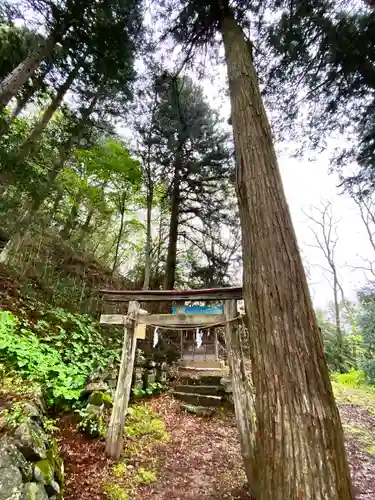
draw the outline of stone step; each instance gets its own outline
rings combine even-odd
[[[220,382],[224,375],[220,373],[216,375],[212,374],[193,373],[181,372],[179,376],[179,385],[200,386],[220,386]]]
[[[212,407],[222,406],[222,398],[219,396],[199,394],[194,394],[183,392],[174,391],[173,393],[174,397],[191,405],[197,406]]]
[[[213,385],[191,385],[185,384],[187,385],[177,385],[175,389],[178,392],[194,394],[211,395],[218,395],[220,390],[220,387]]]
[[[220,360],[210,359],[204,360],[194,359],[188,360],[190,359],[181,359],[180,362],[181,367],[189,368],[202,369],[210,370],[214,369],[222,369],[226,366],[225,365],[224,361]]]
[[[214,415],[216,411],[216,409],[211,407],[198,406],[186,404],[182,403],[180,406],[181,410],[195,415],[201,417],[210,417]]]

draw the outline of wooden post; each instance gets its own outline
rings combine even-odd
[[[254,446],[255,434],[255,413],[252,395],[251,368],[249,353],[247,351],[247,342],[244,342],[245,331],[239,323],[239,321],[234,321],[226,324],[225,333],[225,340],[232,383],[233,398],[235,409],[237,426],[239,434],[241,449],[248,482],[250,489],[255,483],[255,476],[254,472],[255,468]],[[227,320],[235,318],[238,314],[235,300],[229,300],[224,302],[224,312]]]
[[[214,345],[215,359],[217,362],[219,358],[218,345],[218,339],[217,330],[218,329],[214,328]]]
[[[184,349],[184,345],[183,330],[181,330],[180,333],[180,346],[181,356],[181,360],[183,360]]]
[[[134,335],[135,321],[137,318],[140,306],[138,302],[133,301],[129,303],[128,314],[128,318],[135,320],[130,322],[125,323],[124,330],[124,335],[122,355],[117,384],[113,408],[106,438],[106,446],[105,450],[107,455],[114,460],[118,460],[121,455],[123,447],[123,437],[125,418],[128,406],[130,395],[135,355],[136,345],[137,341]]]

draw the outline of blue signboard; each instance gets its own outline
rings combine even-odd
[[[218,315],[223,314],[223,306],[221,305],[214,305],[210,306],[184,306],[183,311],[178,311],[187,315],[192,314],[197,314]],[[176,306],[172,306],[172,312],[173,314],[177,314],[177,308]]]

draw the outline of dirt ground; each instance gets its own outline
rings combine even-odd
[[[146,407],[160,415],[169,437],[167,442],[159,443],[146,441],[136,448],[137,439],[125,440],[125,457],[120,467],[105,458],[103,440],[90,440],[77,433],[74,422],[68,418],[61,421],[59,440],[66,467],[66,486],[65,499],[70,500],[197,500],[247,500],[251,498],[246,492],[244,472],[241,459],[234,415],[227,412],[212,418],[204,419],[181,412],[178,404],[167,395],[148,401]],[[356,500],[375,500],[375,393],[371,394],[334,387],[345,432],[353,485]],[[136,470],[141,470],[146,477],[141,482],[134,481]],[[113,485],[104,494],[103,487],[109,484]],[[148,477],[147,472],[152,469],[153,475]]]

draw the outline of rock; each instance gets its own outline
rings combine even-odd
[[[35,464],[34,471],[34,475],[35,481],[44,485],[52,483],[54,480],[54,470],[53,466],[48,459],[44,459],[39,461]]]
[[[91,382],[87,384],[83,390],[84,395],[85,394],[90,394],[96,392],[108,392],[109,388],[108,384],[106,382],[102,381],[98,381],[96,382]]]
[[[43,485],[42,484],[34,483],[28,483],[24,485],[24,491],[26,495],[26,499],[29,500],[49,500],[48,497],[47,493]]]
[[[165,384],[167,381],[168,376],[168,372],[166,371],[167,370],[159,369],[157,373],[157,381],[162,384]]]
[[[141,367],[136,367],[134,371],[134,375],[135,381],[142,381],[143,383],[143,377],[144,369]]]
[[[231,378],[225,377],[223,377],[220,381],[220,385],[221,385],[225,393],[232,393],[233,391],[232,386],[232,382]]]
[[[133,386],[134,389],[143,389],[144,384],[143,380],[135,380]]]
[[[88,435],[94,438],[104,436],[105,432],[104,409],[104,404],[100,406],[94,405],[89,403],[86,407],[83,415],[77,427]]]
[[[113,406],[113,402],[112,398],[110,394],[106,392],[102,392],[96,391],[92,393],[91,393],[88,400],[90,404],[97,406],[101,406],[103,404],[108,407],[112,407]]]
[[[55,481],[53,481],[49,484],[45,484],[45,489],[49,497],[57,497],[60,493],[60,488],[59,484]]]
[[[0,469],[5,467],[14,466],[18,468],[21,474],[23,481],[26,482],[30,481],[32,477],[32,465],[28,462],[26,460],[22,453],[20,452],[14,444],[3,438],[0,442]]]
[[[135,366],[144,366],[146,363],[146,358],[143,354],[142,350],[138,349],[136,351],[135,362]]]
[[[46,444],[48,440],[46,435],[39,425],[30,420],[21,424],[17,427],[14,433],[15,444],[23,454],[27,460],[36,461],[46,458],[47,448]]]
[[[91,415],[98,415],[98,416],[103,414],[103,406],[105,405],[96,405],[89,403],[86,407],[86,411]]]
[[[47,410],[47,408],[45,404],[41,390],[40,388],[40,393],[35,395],[34,396],[32,403],[40,412],[42,415],[46,414]]]
[[[145,379],[145,385],[147,386],[152,383],[155,383],[156,381],[157,374],[155,369],[151,368],[153,369],[146,370],[144,375]]]
[[[185,404],[181,404],[180,407],[185,412],[194,414],[201,417],[210,417],[215,413],[215,409],[213,408],[198,406]]]
[[[23,407],[23,414],[29,418],[31,420],[41,425],[43,425],[44,421],[45,420],[43,415],[39,409],[34,405],[30,403],[25,403]]]
[[[0,467],[0,500],[24,500],[25,498],[23,490],[23,484],[21,472],[19,470],[15,465],[5,465],[4,467]]]
[[[107,383],[110,389],[111,395],[114,392],[117,386],[117,379],[112,378],[108,380],[107,379]]]

